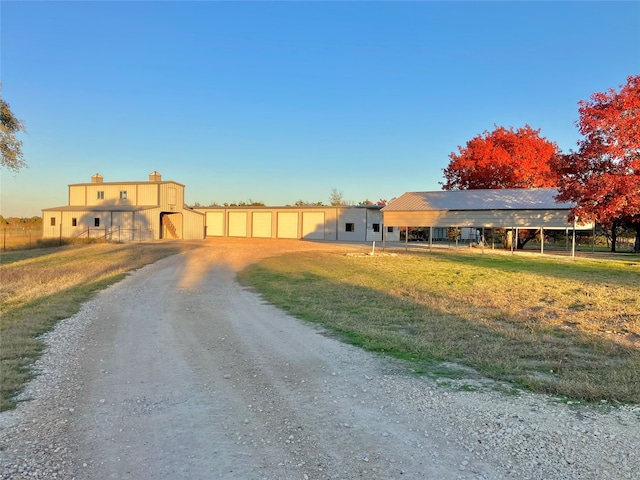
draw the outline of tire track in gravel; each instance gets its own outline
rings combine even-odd
[[[236,241],[227,238],[143,268],[86,304],[78,315],[63,322],[52,334],[49,349],[39,363],[42,373],[24,393],[32,399],[0,417],[3,478],[148,479],[540,479],[569,479],[634,478],[640,468],[635,447],[640,444],[639,409],[630,406],[602,414],[590,407],[581,411],[539,395],[504,396],[490,389],[477,392],[456,391],[412,375],[402,363],[373,355],[342,343],[272,307],[235,281],[235,272],[253,260],[293,249],[330,249],[340,254],[369,247],[278,241]]]

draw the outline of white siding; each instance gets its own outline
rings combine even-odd
[[[385,224],[399,226],[427,226],[448,227],[452,226],[465,227],[528,227],[532,228],[542,226],[546,228],[555,227],[563,228],[572,226],[568,221],[569,210],[502,210],[498,211],[484,210],[474,211],[394,211],[384,212]]]
[[[366,224],[366,241],[382,241],[383,220],[383,216],[380,210],[375,210],[371,209],[366,211],[367,226]]]
[[[366,241],[366,236],[367,223],[366,220],[366,209],[362,208],[345,208],[340,211],[338,219],[338,240],[343,241]],[[353,230],[349,230],[349,228],[353,228]]]
[[[158,205],[159,201],[159,194],[158,190],[159,186],[158,184],[138,184],[137,187],[137,205],[143,206],[147,206]]]
[[[71,185],[69,188],[69,205],[79,206],[83,206],[87,204],[86,193],[86,186],[75,186]],[[93,195],[96,195],[95,191]]]
[[[183,224],[183,239],[204,239],[204,214],[190,210],[182,210]]]

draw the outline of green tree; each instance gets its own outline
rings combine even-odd
[[[1,165],[16,173],[22,168],[27,167],[27,163],[23,160],[22,143],[16,136],[17,133],[22,132],[26,133],[25,125],[22,121],[15,117],[6,101],[0,97],[0,141]]]

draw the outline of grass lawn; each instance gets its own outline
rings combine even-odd
[[[192,247],[187,244],[176,242],[160,243],[110,244],[104,243],[53,248],[13,251],[0,255],[0,412],[15,406],[14,397],[31,377],[30,368],[44,346],[37,336],[52,328],[60,320],[70,317],[78,311],[81,304],[98,291],[122,279],[127,272]]]
[[[368,349],[416,362],[416,370],[434,373],[442,362],[454,362],[471,368],[486,377],[515,384],[526,389],[589,401],[640,402],[640,260],[637,256],[611,260],[599,260],[523,254],[513,255],[445,251],[422,252],[398,251],[396,256],[352,256],[333,253],[293,253],[264,260],[240,273],[241,282],[258,290],[266,300],[300,318],[321,324],[350,342]]]

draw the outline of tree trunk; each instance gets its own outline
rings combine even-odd
[[[519,234],[518,238],[517,249],[522,250],[527,243],[531,240],[535,239],[540,230],[534,230],[524,229],[524,231],[525,235],[523,239]]]
[[[640,254],[640,223],[634,225],[636,234],[634,246],[634,253],[638,254],[639,252]]]
[[[611,253],[616,253],[617,234],[617,230],[618,226],[617,222],[613,222],[611,229],[611,234],[612,232],[611,239]]]

